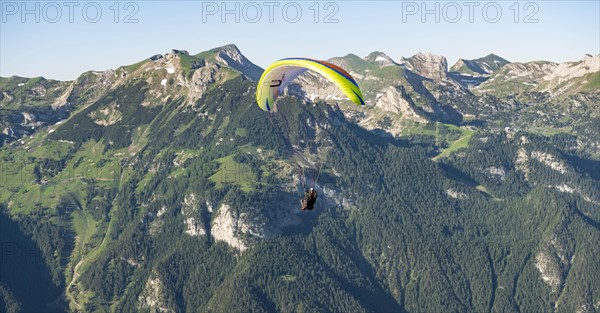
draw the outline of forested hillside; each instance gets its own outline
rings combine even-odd
[[[0,104],[8,110],[4,121],[6,129],[23,124],[10,118],[35,100],[37,107],[65,115],[43,120],[19,136],[12,133],[3,137],[0,193],[2,257],[0,277],[0,307],[3,311],[164,312],[593,312],[600,310],[600,157],[598,101],[600,87],[581,90],[562,80],[557,93],[549,86],[559,79],[542,82],[539,90],[526,89],[512,95],[483,92],[490,79],[501,80],[510,62],[493,55],[496,66],[479,65],[491,56],[452,67],[455,73],[467,69],[483,74],[476,88],[448,74],[446,60],[426,53],[396,62],[379,52],[362,59],[352,55],[331,60],[357,77],[368,103],[359,109],[343,100],[309,94],[319,78],[307,73],[278,101],[276,113],[263,112],[255,103],[256,81],[261,72],[231,44],[194,55],[178,50],[111,71],[86,73],[74,82],[41,82],[57,92],[43,101],[4,96]],[[315,211],[301,212],[299,201],[306,187],[315,187],[319,195]]]

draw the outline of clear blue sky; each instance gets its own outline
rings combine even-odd
[[[373,51],[383,51],[395,59],[410,56],[420,51],[427,51],[445,56],[451,66],[458,58],[475,58],[494,53],[512,61],[548,60],[558,62],[578,60],[585,54],[600,54],[600,1],[531,1],[527,2],[503,1],[458,1],[452,2],[392,1],[378,2],[356,1],[320,2],[315,5],[315,1],[233,2],[211,1],[143,1],[119,2],[116,6],[114,1],[76,2],[76,7],[67,2],[28,2],[0,0],[0,76],[40,76],[70,81],[86,70],[103,70],[137,62],[154,54],[167,52],[172,48],[188,50],[192,54],[230,43],[236,44],[245,56],[263,68],[271,62],[284,57],[297,56],[325,59],[350,53],[364,56]],[[222,16],[223,9],[236,9],[236,2],[240,11]],[[426,9],[434,12],[422,16]],[[299,7],[301,15],[295,14]]]

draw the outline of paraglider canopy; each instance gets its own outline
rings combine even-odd
[[[306,71],[311,70],[321,75],[337,85],[337,86],[350,100],[358,105],[364,105],[363,96],[356,82],[351,75],[341,68],[328,62],[304,58],[287,58],[275,62],[268,67],[263,73],[258,84],[256,96],[256,101],[260,108],[266,111],[271,111],[274,107],[275,100],[294,79]]]

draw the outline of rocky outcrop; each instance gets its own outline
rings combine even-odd
[[[179,55],[189,55],[189,52],[185,50],[172,49],[171,52],[165,54],[164,57],[167,60],[173,59]]]
[[[528,78],[536,81],[540,79],[553,72],[557,68],[558,64],[552,62],[540,61],[533,61],[535,62],[521,63],[512,63],[505,66],[503,73],[506,79],[524,78]]]
[[[452,72],[460,73],[464,75],[477,76],[489,76],[497,70],[510,62],[494,54],[490,54],[486,56],[481,58],[470,60],[463,59],[459,59],[450,69],[451,73]]]
[[[544,240],[542,246],[535,257],[535,266],[538,270],[540,274],[540,278],[550,287],[556,298],[560,295],[565,281],[569,273],[571,266],[575,259],[574,238],[567,228],[565,220],[562,220],[555,228],[550,236]]]
[[[524,148],[521,147],[517,152],[517,157],[515,161],[515,166],[516,170],[521,172],[524,174],[524,178],[527,182],[529,179],[529,174],[530,172],[528,164],[529,160],[529,156],[527,152]],[[524,138],[526,137],[521,137]]]
[[[541,81],[539,91],[546,91],[555,96],[566,93],[573,92],[590,83],[590,80],[594,80],[593,75],[599,75],[600,69],[600,55],[592,56],[587,54],[581,61],[575,62],[565,62],[560,64],[550,73],[544,76]],[[598,90],[598,86],[593,86],[590,88]]]
[[[369,55],[364,58],[364,60],[368,62],[377,64],[381,67],[393,65],[397,65],[396,64],[391,57],[382,52],[376,51],[369,54]]]
[[[450,188],[446,190],[446,194],[450,197],[455,199],[462,200],[468,199],[468,195],[462,192]]]
[[[263,69],[259,67],[247,59],[240,51],[235,45],[231,44],[212,50],[217,52],[216,60],[223,63],[228,66],[240,72],[245,76],[255,81],[259,81],[261,74],[262,76]]]
[[[591,73],[595,73],[600,71],[600,55],[592,56],[587,54],[581,61],[575,62],[567,62],[559,64],[554,70],[554,71],[547,75],[541,79],[549,81],[556,79],[558,83],[575,78],[581,77]]]
[[[209,85],[215,82],[219,66],[215,64],[210,64],[203,67],[199,68],[194,71],[189,84],[188,99],[188,103],[192,104],[204,94],[209,87]]]
[[[111,85],[118,76],[115,70],[111,69],[104,71],[93,71],[91,72],[95,77],[96,75],[96,84],[103,85]]]
[[[403,86],[389,86],[385,91],[377,100],[375,106],[379,108],[384,111],[392,112],[397,113],[401,113],[404,117],[415,121],[421,123],[427,123],[427,120],[415,111],[416,108],[412,101],[406,92]]]
[[[197,197],[194,193],[190,193],[184,197],[184,200],[182,209],[182,213],[184,217],[185,233],[191,236],[199,236],[206,235],[206,231],[204,227],[204,224],[201,218],[201,214],[199,205],[200,203]]]
[[[36,118],[34,114],[27,112],[21,112],[23,118],[23,122],[21,124],[22,126],[29,127],[34,127],[39,126],[39,123],[36,122]]]
[[[156,54],[152,56],[151,55],[150,60],[155,61],[156,61],[163,58],[163,55],[161,54]]]
[[[421,53],[421,52],[409,58],[403,58],[401,63],[409,70],[423,77],[428,78],[435,80],[442,80],[446,79],[447,75],[448,68],[447,61],[445,57],[432,54],[428,52],[426,53]]]
[[[504,180],[506,177],[506,170],[502,167],[489,167],[485,169],[485,172],[490,176],[499,178],[500,180]]]
[[[143,290],[138,297],[138,301],[137,305],[138,309],[143,310],[147,310],[154,313],[166,313],[175,312],[175,310],[171,308],[166,305],[166,298],[164,292],[164,285],[160,279],[159,275],[154,271],[153,271],[147,281],[145,286]]]
[[[507,64],[497,71],[486,81],[478,86],[476,90],[480,92],[488,92],[493,94],[502,93],[505,95],[508,93],[518,93],[529,89],[533,89],[537,88],[543,78],[552,73],[557,68],[558,64],[556,63],[544,61],[533,61],[535,62],[521,63],[511,63]]]
[[[190,66],[190,69],[193,70],[200,68],[206,65],[205,61],[203,60],[196,60],[192,62]]]
[[[88,116],[98,125],[104,126],[108,126],[113,125],[117,123],[122,119],[123,115],[119,110],[116,101],[110,104],[89,113]]]
[[[230,246],[242,252],[246,250],[251,243],[252,239],[261,238],[265,237],[264,225],[257,225],[250,220],[250,216],[246,213],[236,214],[230,205],[226,204],[222,204],[218,210],[213,220],[211,228],[211,234],[215,241],[221,241],[226,243]]]
[[[292,95],[301,98],[306,98],[312,101],[324,100],[325,101],[344,101],[348,99],[338,87],[338,86],[322,76],[311,71],[307,71],[296,78],[293,83],[289,85],[285,92],[286,95]]]
[[[74,88],[74,83],[71,83],[69,86],[61,96],[55,99],[51,105],[51,107],[55,110],[61,108],[61,107],[69,105],[69,99],[71,96],[73,92]]]
[[[579,190],[569,185],[566,184],[556,185],[555,187],[558,191],[566,193],[573,193]]]
[[[450,69],[450,71],[455,72],[459,72],[465,74],[472,74],[476,76],[481,75],[481,76],[485,75],[489,73],[475,64],[471,61],[469,60],[459,59]]]
[[[551,154],[539,151],[532,151],[531,153],[531,157],[536,160],[556,171],[560,172],[561,174],[565,174],[568,170],[568,166],[563,162],[559,160],[554,156]]]
[[[322,189],[316,188],[318,192],[325,196],[324,199],[319,199],[319,201],[323,201],[325,205],[334,206],[339,206],[343,208],[347,209],[355,205],[355,201],[348,197],[349,192],[345,192],[331,188],[323,187]]]
[[[539,251],[535,258],[535,265],[538,270],[540,274],[541,279],[548,285],[549,285],[553,292],[557,292],[562,280],[560,271],[559,264],[556,260],[554,255],[547,251]]]

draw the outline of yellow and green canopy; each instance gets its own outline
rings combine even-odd
[[[351,75],[341,68],[328,62],[304,58],[287,58],[275,62],[268,67],[263,73],[259,81],[257,89],[256,98],[258,104],[260,108],[266,111],[271,111],[274,107],[275,100],[294,79],[306,71],[311,70],[321,75],[337,85],[337,86],[350,100],[358,105],[364,105],[363,96],[356,82]]]

